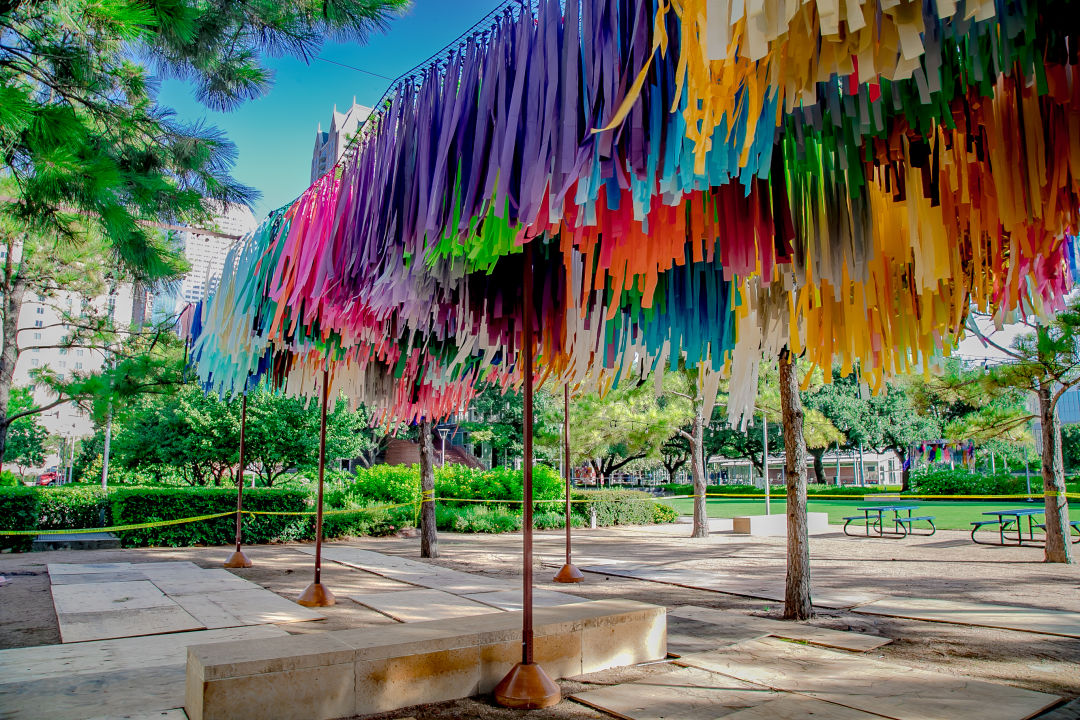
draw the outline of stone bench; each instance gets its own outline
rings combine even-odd
[[[390,711],[414,705],[445,701],[490,692],[521,658],[521,611],[282,637],[190,646],[188,653],[185,708],[190,720],[328,719]],[[662,607],[630,600],[614,599],[534,608],[534,658],[553,679],[666,658],[666,610]]]
[[[785,513],[777,514],[734,517],[733,522],[733,532],[737,534],[747,534],[757,536],[787,536],[787,517]],[[828,525],[828,514],[824,512],[807,512],[807,526],[808,534],[820,534],[830,532]]]

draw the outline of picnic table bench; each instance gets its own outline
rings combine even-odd
[[[1045,510],[1041,508],[1016,508],[985,512],[982,515],[993,515],[996,519],[990,520],[972,521],[971,539],[977,544],[998,545],[1015,545],[1019,546],[1025,543],[1036,544],[1045,543],[1043,538],[1035,538],[1034,533],[1035,528],[1045,531],[1045,522],[1035,522],[1035,516],[1044,514]],[[985,526],[997,526],[999,533],[999,543],[979,541],[976,537],[976,532]],[[1080,520],[1069,521],[1069,526],[1078,533],[1077,537],[1072,544],[1080,544]],[[1026,517],[1028,521],[1028,535],[1025,539],[1022,530],[1022,520]],[[1014,528],[1016,532],[1015,539],[1010,534]]]
[[[913,535],[932,535],[937,531],[934,522],[935,516],[924,515],[914,516],[912,511],[919,510],[919,505],[880,505],[878,506],[865,506],[858,508],[864,512],[863,516],[852,516],[844,517],[845,523],[843,529],[844,533],[850,536],[859,537],[854,533],[848,532],[848,527],[854,522],[860,522],[864,523],[866,538],[871,536],[871,527],[876,528],[876,537],[898,539]],[[885,515],[888,511],[893,513],[892,521],[895,529],[890,532],[885,531],[884,524],[886,520]],[[930,533],[916,532],[914,522],[928,522]],[[901,515],[905,510],[908,515]]]

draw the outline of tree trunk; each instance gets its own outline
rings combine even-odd
[[[18,324],[27,288],[27,280],[13,271],[13,256],[14,244],[9,242],[7,246],[8,252],[5,265],[3,308],[2,341],[0,348],[0,470],[2,470],[9,425],[7,419],[14,374],[19,353],[18,346]]]
[[[420,426],[420,470],[422,497],[420,513],[421,545],[421,558],[439,558],[434,492],[433,435],[431,422],[425,419]]]
[[[1070,531],[1067,500],[1065,496],[1065,490],[1059,420],[1056,413],[1056,404],[1052,397],[1052,387],[1046,385],[1039,387],[1038,395],[1042,428],[1042,472],[1044,488],[1045,516],[1045,539],[1044,562],[1073,563],[1069,539]]]
[[[709,537],[706,497],[706,481],[704,472],[703,453],[703,439],[704,423],[700,406],[695,406],[695,415],[692,422],[691,443],[691,473],[693,478],[694,496],[693,531],[691,537],[696,538]]]
[[[134,331],[140,331],[146,322],[145,314],[147,295],[146,287],[142,282],[134,281],[132,287],[132,296],[131,319],[130,327]]]
[[[779,384],[785,452],[785,480],[787,492],[787,547],[788,551],[784,619],[805,620],[812,616],[812,606],[810,592],[810,566],[807,517],[806,450],[803,433],[804,417],[799,392],[795,358],[791,357],[789,349],[785,348],[779,355]]]
[[[906,460],[905,453],[894,449],[893,451],[898,457],[901,467],[901,492],[906,492],[910,490],[910,468],[905,465]]]
[[[827,481],[823,465],[823,456],[827,448],[814,449],[810,454],[813,456],[813,465],[816,481],[818,484],[827,484]]]

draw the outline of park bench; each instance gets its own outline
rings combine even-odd
[[[1069,522],[1071,529],[1077,532],[1077,537],[1073,540],[1073,544],[1080,544],[1080,520],[1074,520]],[[1045,531],[1045,523],[1035,523],[1035,527]]]
[[[521,610],[458,618],[192,646],[188,650],[185,711],[191,720],[263,720],[270,717],[318,720],[388,712],[415,705],[457,699],[490,692],[522,657]],[[664,658],[667,654],[666,608],[621,598],[536,608],[534,612],[534,657],[553,680]]]
[[[920,535],[931,536],[936,533],[936,527],[934,521],[936,516],[909,516],[907,517],[898,517],[893,520],[896,524],[905,526],[906,533],[910,535]],[[928,523],[930,527],[930,532],[926,533],[916,532],[912,522],[923,521]]]

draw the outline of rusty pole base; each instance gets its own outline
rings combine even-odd
[[[248,568],[252,567],[252,562],[243,552],[238,550],[233,553],[222,565],[226,568]]]
[[[554,582],[565,583],[578,583],[583,581],[584,577],[581,571],[572,563],[564,564],[564,565],[554,577]]]
[[[493,692],[497,703],[505,707],[519,709],[536,709],[549,707],[558,703],[561,699],[561,692],[558,686],[552,681],[538,664],[533,663],[529,664],[519,663],[513,667],[506,677],[498,685]]]
[[[300,595],[296,602],[302,606],[313,607],[320,607],[331,606],[335,604],[336,600],[332,592],[321,583],[311,583]]]

